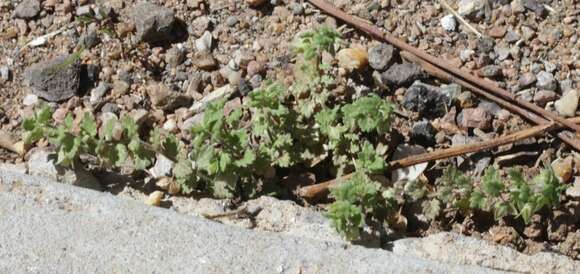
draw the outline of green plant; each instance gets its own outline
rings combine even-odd
[[[380,188],[378,184],[370,180],[368,176],[361,172],[359,172],[330,192],[336,201],[329,206],[326,216],[330,219],[335,229],[349,240],[355,240],[359,238],[361,229],[364,227],[367,218],[375,217],[380,210],[381,202]]]
[[[530,223],[532,215],[542,209],[559,205],[560,197],[566,186],[560,182],[551,168],[546,168],[529,182],[525,180],[521,173],[514,169],[509,172],[509,180],[503,180],[496,169],[490,166],[485,172],[480,184],[474,186],[470,179],[453,168],[449,168],[439,180],[438,199],[449,207],[465,211],[474,209],[492,212],[497,220],[509,215],[521,217],[526,224]]]

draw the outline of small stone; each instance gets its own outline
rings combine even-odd
[[[414,124],[412,128],[410,136],[412,140],[413,140],[418,144],[425,146],[430,146],[435,144],[435,135],[438,134],[436,130],[430,122],[425,120],[423,120]]]
[[[423,79],[424,75],[420,66],[412,63],[404,63],[402,64],[396,64],[392,66],[386,71],[382,75],[383,83],[389,85],[398,86],[402,86],[410,84],[417,80]]]
[[[102,112],[105,113],[109,112],[110,113],[119,114],[120,110],[120,108],[117,104],[111,103],[105,103],[101,109]]]
[[[479,12],[484,6],[483,1],[475,0],[460,0],[458,6],[458,12],[460,15],[467,16],[475,14]]]
[[[39,100],[38,96],[37,96],[33,94],[27,94],[23,99],[23,105],[28,106],[33,106],[37,104]]]
[[[164,193],[161,191],[155,191],[150,194],[145,202],[145,204],[152,206],[160,206],[162,198],[164,197]]]
[[[214,70],[218,65],[217,61],[215,59],[211,53],[207,51],[202,51],[204,52],[196,52],[193,57],[192,60],[193,65],[200,69],[208,71]]]
[[[466,50],[461,50],[459,58],[464,62],[470,61],[472,56],[475,54],[475,51],[474,51],[470,49],[464,49]]]
[[[98,35],[96,31],[89,31],[89,32],[83,35],[79,40],[79,44],[83,45],[86,49],[89,49],[93,47],[99,43],[99,40]]]
[[[41,4],[40,0],[25,0],[21,2],[20,2],[14,11],[14,15],[16,18],[25,19],[32,19],[40,14],[41,8]]]
[[[383,71],[389,67],[394,61],[394,51],[395,53],[394,47],[388,44],[383,44],[370,48],[368,52],[368,61],[370,66],[374,69],[379,71]]]
[[[488,35],[491,37],[496,38],[500,38],[504,37],[507,31],[506,27],[504,26],[495,26],[488,30]]]
[[[495,40],[492,38],[489,37],[479,38],[477,45],[477,49],[479,53],[481,53],[485,54],[490,53],[493,49],[495,45]]]
[[[167,64],[174,68],[178,66],[184,62],[186,57],[186,53],[184,49],[183,48],[175,47],[170,48],[165,55],[165,60]]]
[[[211,22],[209,18],[206,16],[200,16],[193,20],[193,21],[189,27],[188,26],[188,31],[197,37],[199,37],[203,35],[205,31],[207,31],[210,26]]]
[[[536,83],[537,79],[535,74],[530,72],[522,74],[518,80],[519,86],[519,87],[523,89],[531,87],[532,85]]]
[[[538,72],[536,86],[540,89],[550,90],[555,91],[557,87],[557,84],[554,78],[553,74],[550,73],[545,71],[541,71],[539,74]]]
[[[263,79],[264,78],[260,75],[254,75],[249,81],[250,85],[255,89],[255,88],[259,88],[261,86]]]
[[[508,31],[504,38],[506,42],[511,43],[513,43],[519,41],[521,38],[520,34],[514,31]]]
[[[538,1],[539,0],[522,0],[523,6],[527,9],[534,11],[538,16],[543,16],[545,15],[547,11],[543,3]]]
[[[359,48],[347,48],[339,51],[336,56],[339,66],[349,71],[354,70],[359,70],[365,68],[369,63],[367,51],[363,49]]]
[[[226,24],[230,27],[234,27],[239,21],[238,17],[236,16],[229,16],[226,20]]]
[[[293,14],[298,16],[303,14],[304,13],[304,9],[303,5],[299,2],[294,2],[292,6],[292,10]]]
[[[119,80],[117,80],[113,82],[112,95],[115,97],[119,97],[126,94],[129,90],[130,89],[130,85],[127,82]]]
[[[565,194],[566,192],[566,196],[570,197],[576,200],[580,200],[580,177],[575,177],[575,178],[574,182],[572,186],[567,188]]]
[[[535,94],[533,100],[538,105],[543,107],[544,106],[548,103],[553,101],[557,99],[557,93],[553,91],[547,90],[538,90]]]
[[[171,111],[176,109],[180,107],[188,106],[191,102],[191,98],[179,93],[172,90],[163,84],[159,83],[155,83],[149,85],[146,90],[149,97],[154,107],[167,111]]]
[[[70,98],[78,92],[80,84],[80,78],[81,68],[80,61],[72,56],[61,56],[35,64],[26,69],[24,76],[25,81],[31,88],[34,94],[50,102],[59,102]]]
[[[222,67],[224,68],[220,69],[220,74],[221,74],[223,78],[227,79],[228,83],[237,86],[242,78],[242,75],[240,71],[234,70],[228,67]]]
[[[465,128],[478,128],[482,130],[487,130],[492,129],[492,123],[493,117],[487,111],[483,109],[478,107],[479,108],[474,108],[464,109],[458,116],[458,126]]]
[[[10,81],[11,76],[10,69],[8,66],[0,66],[0,79],[5,82],[6,81]]]
[[[265,0],[246,0],[246,3],[251,7],[258,7],[265,3]]]
[[[247,75],[251,77],[255,75],[263,73],[264,69],[263,63],[256,61],[253,60],[249,62],[246,69],[247,73]]]
[[[153,43],[158,42],[162,42],[174,39],[172,34],[175,23],[175,14],[171,9],[156,5],[150,2],[144,2],[136,5],[131,12],[131,16],[137,30],[137,39],[140,41]]]
[[[196,49],[199,51],[211,51],[212,47],[213,38],[212,34],[209,31],[205,31],[203,35],[198,39],[195,41]]]
[[[483,77],[487,77],[491,78],[494,77],[498,77],[502,76],[502,70],[500,66],[494,65],[489,65],[480,69],[478,74]]]
[[[455,31],[457,27],[457,23],[454,16],[450,14],[445,16],[440,19],[441,27],[442,25],[443,29],[449,32],[451,32]]]
[[[154,179],[157,179],[166,176],[171,176],[173,167],[174,167],[175,163],[164,156],[160,154],[158,154],[156,160],[155,164],[151,169],[150,167],[149,172]]]
[[[508,48],[496,46],[494,49],[494,51],[497,56],[497,60],[502,61],[506,60],[510,55],[510,49]]]
[[[574,164],[573,157],[568,157],[563,159],[561,158],[554,160],[551,164],[551,166],[555,174],[561,181],[565,183],[569,182],[572,177],[574,172],[573,168]]]
[[[90,93],[90,97],[89,101],[91,104],[95,104],[101,101],[102,98],[106,93],[108,91],[112,88],[111,87],[110,85],[104,82],[100,82],[97,87],[93,88]]]
[[[567,117],[575,117],[577,108],[578,107],[579,97],[577,90],[572,90],[564,94],[560,99],[556,101],[555,106],[556,109],[560,115],[560,116]]]
[[[471,108],[475,107],[476,103],[476,99],[471,92],[462,92],[457,98],[457,99],[459,102],[459,104],[462,109]]]
[[[523,13],[525,10],[525,8],[522,1],[524,0],[513,0],[511,3],[511,8],[512,12],[516,14],[519,13]]]
[[[403,107],[408,110],[416,112],[423,116],[443,116],[445,113],[447,108],[446,106],[447,100],[446,96],[424,84],[414,84],[408,88],[405,94],[403,101]]]
[[[78,16],[90,16],[92,12],[92,10],[91,5],[82,5],[77,7],[75,13]]]

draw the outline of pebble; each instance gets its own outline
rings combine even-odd
[[[263,73],[264,69],[263,63],[253,60],[249,62],[246,69],[247,73],[247,75],[251,77],[255,75]]]
[[[458,4],[458,12],[460,15],[467,16],[472,15],[479,12],[483,7],[484,6],[483,1],[477,0],[460,0]]]
[[[173,10],[165,7],[156,5],[150,2],[144,2],[136,5],[131,12],[131,18],[136,27],[137,32],[136,35],[139,41],[155,43],[153,42],[162,42],[171,40],[174,38],[172,32],[173,31],[176,19]]]
[[[553,91],[547,90],[538,90],[535,94],[533,98],[533,101],[538,105],[543,107],[544,106],[548,103],[553,101],[557,99],[557,93]]]
[[[430,146],[436,143],[435,135],[436,137],[437,131],[430,122],[426,120],[421,120],[423,121],[416,122],[413,126],[411,130],[410,136],[412,140],[418,144],[425,146]]]
[[[546,15],[547,11],[543,3],[538,1],[539,0],[522,0],[522,3],[525,8],[535,12],[537,16],[542,16]]]
[[[201,52],[196,52],[193,57],[192,60],[193,65],[194,65],[198,68],[203,70],[210,71],[214,70],[218,65],[217,61],[215,59],[211,53],[207,51],[203,51]]]
[[[402,86],[412,84],[414,81],[422,79],[425,77],[420,66],[412,63],[405,63],[401,64],[396,64],[392,66],[386,71],[382,73],[382,77],[383,83],[389,85],[398,86]]]
[[[104,82],[100,82],[97,87],[93,88],[90,93],[90,97],[89,101],[91,104],[95,104],[100,102],[105,93],[111,89],[110,85]]]
[[[422,116],[444,116],[447,108],[447,100],[446,96],[442,94],[436,89],[431,88],[427,85],[421,84],[414,84],[408,88],[405,94],[402,105],[406,109],[410,111],[418,112]]]
[[[3,81],[9,81],[11,77],[10,68],[7,66],[0,66],[0,79]]]
[[[101,109],[102,112],[105,113],[110,113],[119,114],[120,110],[120,108],[117,104],[111,103],[106,103]]]
[[[229,16],[226,20],[226,24],[230,27],[234,27],[237,23],[238,25],[239,20],[237,16]]]
[[[464,109],[458,116],[458,126],[465,128],[478,128],[482,130],[487,130],[492,129],[492,124],[493,118],[488,111],[478,107],[479,108],[472,108]]]
[[[445,16],[440,19],[441,27],[442,25],[443,29],[449,32],[451,32],[455,31],[457,27],[457,23],[454,16],[450,14]]]
[[[160,109],[167,111],[171,111],[181,107],[189,106],[191,103],[191,98],[182,94],[172,90],[164,84],[160,83],[151,83],[146,89],[148,95],[154,107]]]
[[[572,186],[567,188],[565,192],[567,196],[573,198],[577,200],[580,199],[580,177],[575,177],[575,178],[574,182]]]
[[[41,4],[40,0],[25,0],[19,3],[14,10],[14,15],[16,18],[25,19],[32,19],[40,14],[41,8]]]
[[[530,72],[522,74],[518,80],[519,86],[519,87],[523,89],[530,87],[534,84],[536,83],[537,79],[535,74]]]
[[[508,31],[504,38],[505,41],[509,43],[513,43],[516,42],[521,39],[521,37],[519,33],[509,30],[511,31]]]
[[[25,106],[32,106],[36,105],[39,101],[39,97],[33,94],[27,94],[23,99],[23,100],[22,104]]]
[[[59,56],[47,61],[42,61],[31,66],[26,69],[24,75],[24,80],[32,88],[32,93],[50,102],[59,102],[70,98],[78,92],[80,84],[80,80],[81,66],[79,61],[70,56]]]
[[[212,44],[213,38],[212,34],[208,31],[205,31],[203,35],[198,39],[195,41],[196,49],[199,51],[210,51],[212,48]]]
[[[355,70],[359,70],[365,68],[369,63],[368,55],[366,50],[359,48],[347,48],[339,51],[336,56],[339,66],[345,69],[350,71]]]
[[[550,73],[545,71],[540,71],[542,72],[538,73],[537,78],[536,87],[540,89],[550,90],[555,91],[557,87],[557,84],[554,78],[553,74]]]
[[[192,22],[188,27],[188,32],[198,37],[202,36],[206,30],[210,27],[211,22],[209,18],[206,16],[202,16],[195,18]],[[236,19],[235,23],[232,26],[236,24],[237,22],[237,17],[230,17]]]
[[[570,91],[564,94],[560,99],[556,101],[555,106],[556,109],[560,115],[560,116],[567,117],[573,117],[575,116],[579,101],[579,95],[577,91],[578,90],[570,90]]]
[[[475,51],[474,51],[470,49],[463,49],[465,50],[461,50],[459,58],[464,62],[470,61],[472,56],[475,54]]]
[[[130,85],[126,82],[121,80],[117,80],[113,82],[112,95],[115,97],[119,97],[126,94],[129,90],[130,89]]]
[[[489,65],[484,67],[479,70],[479,75],[483,77],[490,77],[488,78],[494,77],[498,77],[502,76],[502,70],[500,66],[494,65]]]
[[[574,171],[573,167],[574,165],[573,157],[568,157],[563,159],[561,158],[554,160],[551,164],[551,166],[554,171],[555,175],[564,183],[569,182],[573,175]]]
[[[186,57],[186,53],[184,49],[179,47],[173,47],[167,51],[165,55],[165,59],[166,63],[173,67],[173,68],[178,66],[184,62]]]
[[[304,12],[304,8],[302,4],[298,2],[294,2],[292,6],[292,10],[293,14],[298,16],[303,14]]]
[[[97,32],[93,30],[89,31],[87,32],[89,33],[83,34],[79,40],[79,44],[83,45],[86,49],[89,49],[94,47],[95,46],[99,43],[99,40]]]
[[[502,61],[506,60],[510,55],[510,49],[508,48],[496,46],[495,48],[494,46],[494,51],[497,56],[497,60]]]
[[[145,204],[152,206],[160,206],[162,198],[164,197],[164,193],[161,191],[155,191],[150,194],[145,202]]]
[[[493,50],[495,45],[495,41],[493,38],[487,37],[482,37],[484,38],[480,38],[477,43],[477,49],[479,53],[489,53]]]
[[[505,35],[507,31],[506,27],[502,26],[495,26],[490,29],[487,32],[490,37],[497,38],[503,38]]]
[[[395,51],[393,46],[384,43],[377,46],[370,48],[368,52],[368,57],[369,65],[374,69],[379,71],[383,71],[389,67],[394,61],[394,55]]]
[[[476,104],[476,99],[471,92],[462,92],[457,98],[457,99],[459,102],[459,106],[464,109],[467,108],[471,108],[475,106]]]

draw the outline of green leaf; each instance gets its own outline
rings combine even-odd
[[[86,134],[91,137],[95,137],[97,134],[97,125],[94,116],[91,114],[93,113],[85,112],[82,120],[80,125],[81,131],[81,132]],[[70,124],[72,128],[72,121]]]
[[[356,166],[359,169],[370,173],[377,174],[383,174],[386,168],[386,163],[383,158],[379,155],[371,143],[366,140],[360,152],[359,152]]]
[[[236,160],[236,166],[241,168],[245,168],[248,167],[253,164],[256,159],[256,154],[251,150],[249,149],[245,151],[244,152],[243,158]]]
[[[118,167],[122,167],[126,162],[128,158],[128,151],[125,145],[121,144],[116,144],[115,146],[116,156],[116,160],[113,164]]]
[[[482,184],[484,192],[490,196],[495,198],[499,197],[505,186],[501,180],[500,176],[496,169],[492,167],[486,169],[485,173],[482,179]]]

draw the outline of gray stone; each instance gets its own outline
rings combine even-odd
[[[172,90],[164,84],[160,83],[153,83],[146,88],[147,93],[152,103],[154,108],[161,109],[165,111],[171,111],[181,107],[189,106],[192,102],[191,97],[185,95],[178,92]]]
[[[552,90],[552,91],[556,90],[557,86],[557,84],[554,78],[553,74],[550,73],[545,71],[541,71],[537,76],[537,80],[536,85],[539,89]]]
[[[572,260],[564,256],[546,252],[542,252],[531,255],[522,254],[508,247],[494,245],[486,241],[468,237],[453,233],[440,233],[422,238],[409,238],[395,241],[393,244],[393,253],[408,256],[414,256],[429,260],[434,260],[442,263],[463,265],[465,264],[476,265],[500,271],[524,273],[576,273],[580,263]]]
[[[303,14],[304,13],[304,9],[303,5],[299,2],[294,2],[292,5],[292,10],[293,14],[298,16]]]
[[[408,110],[418,112],[422,116],[442,116],[445,114],[449,101],[449,99],[436,87],[430,86],[417,82],[407,89],[403,102],[403,107]]]
[[[497,56],[497,60],[502,61],[508,58],[510,54],[510,49],[508,48],[503,47],[495,46],[494,51]]]
[[[212,47],[213,38],[212,34],[209,31],[205,31],[203,35],[198,39],[195,42],[196,49],[199,51],[211,51]]]
[[[169,41],[173,39],[172,33],[174,29],[175,21],[175,15],[173,10],[148,2],[144,2],[136,5],[131,12],[132,19],[135,24],[137,32],[136,34],[139,41],[155,43],[156,42],[162,42]]]
[[[102,190],[102,187],[98,180],[88,172],[78,165],[72,168],[64,168],[56,163],[57,158],[56,155],[42,150],[39,150],[32,152],[27,163],[28,174],[36,176],[40,176],[49,178],[53,180],[57,180],[67,184],[95,190]]]
[[[425,76],[420,66],[412,63],[404,63],[402,64],[396,64],[392,66],[386,71],[382,73],[382,77],[383,83],[388,84],[386,85],[401,86],[408,85],[412,83],[417,80],[423,79]]]
[[[518,80],[519,86],[519,87],[523,89],[531,87],[532,85],[536,83],[537,79],[535,74],[530,72],[522,74]]]
[[[76,9],[75,14],[78,16],[90,16],[92,12],[92,10],[91,5],[84,5],[82,6],[78,6]]]
[[[380,44],[380,45],[373,47],[369,49],[368,54],[369,65],[374,69],[379,71],[383,71],[389,67],[394,61],[394,55],[395,51],[392,45],[385,44]]]
[[[504,273],[492,268],[469,265],[457,260],[447,263],[409,257],[415,250],[402,255],[379,249],[372,249],[340,243],[268,232],[251,231],[177,213],[170,210],[145,205],[141,202],[126,200],[106,194],[71,187],[38,177],[27,176],[0,170],[0,231],[0,258],[0,273],[28,273],[32,272],[49,273],[110,273],[114,272],[133,273],[356,273]],[[519,264],[517,260],[504,260],[504,265]],[[479,250],[463,246],[463,250]],[[577,268],[568,269],[558,268],[572,272]],[[471,264],[482,264],[472,259]]]
[[[417,122],[413,125],[410,135],[411,139],[416,143],[425,146],[429,146],[434,145],[436,141],[435,136],[437,132],[430,122],[426,120],[421,121]]]
[[[33,94],[27,94],[23,99],[22,104],[26,106],[31,106],[36,105],[39,101],[39,97]]]
[[[3,81],[9,81],[11,77],[10,68],[7,66],[0,66],[0,79]]]
[[[578,107],[579,99],[580,94],[579,94],[577,90],[570,90],[570,91],[563,95],[560,99],[556,101],[555,106],[556,109],[560,115],[560,116],[567,117],[575,117],[576,111]]]
[[[165,55],[165,59],[166,63],[170,65],[173,68],[177,67],[183,63],[186,57],[186,53],[185,49],[178,47],[173,47],[167,51]]]
[[[483,77],[497,77],[502,76],[502,70],[500,66],[494,65],[487,65],[479,70],[479,75]]]
[[[40,0],[25,0],[21,2],[20,2],[14,11],[14,15],[16,18],[27,19],[32,19],[37,16],[38,16],[41,10],[41,4]]]
[[[510,31],[507,32],[504,38],[506,42],[511,43],[517,42],[517,41],[521,39],[521,37],[519,33],[510,30]]]
[[[455,31],[457,27],[457,23],[454,16],[450,14],[445,16],[440,19],[441,27],[442,25],[443,29],[449,32]]]
[[[162,155],[158,154],[160,155],[157,155],[157,159],[154,166],[153,167],[148,170],[155,179],[166,176],[170,176],[175,163],[166,157]]]
[[[79,44],[83,45],[85,48],[89,49],[93,47],[99,43],[99,40],[97,32],[93,30],[91,30],[87,33],[82,35],[80,39],[79,40]]]
[[[226,20],[226,24],[230,27],[234,27],[239,21],[238,17],[236,16],[229,16]]]
[[[546,15],[547,11],[543,3],[537,0],[522,0],[522,3],[525,8],[534,11],[538,16],[542,16]]]
[[[57,102],[68,99],[75,95],[78,91],[80,83],[80,76],[81,68],[80,61],[72,55],[70,56],[60,56],[47,61],[43,61],[33,65],[26,69],[24,76],[25,82],[31,87],[32,93],[48,101]]]
[[[116,104],[108,102],[109,103],[105,103],[101,109],[101,112],[106,113],[110,113],[119,114],[120,110],[120,107]]]
[[[90,97],[89,102],[92,104],[96,104],[100,102],[106,93],[108,91],[111,89],[111,85],[107,83],[103,82],[100,82],[97,87],[93,88],[90,93]]]

